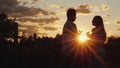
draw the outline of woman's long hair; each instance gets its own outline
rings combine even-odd
[[[98,28],[99,31],[102,31],[102,35],[105,36],[105,42],[103,43],[107,43],[107,39],[106,32],[104,27],[103,20],[101,16],[96,16],[93,18],[93,22],[92,20],[94,27],[95,25],[97,29]]]

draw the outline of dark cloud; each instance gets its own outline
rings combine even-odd
[[[23,17],[27,16],[25,17],[31,16],[35,16],[39,13],[44,15],[48,15],[53,14],[53,12],[49,12],[42,9],[36,8],[32,8],[34,7],[30,8],[22,6],[18,6],[18,8],[17,6],[15,10],[11,12],[11,14],[15,14],[11,16],[18,17]]]
[[[27,16],[25,17],[29,16],[33,16],[39,13],[39,11],[41,11],[45,12],[42,10],[34,8],[30,8],[22,6],[17,6],[19,7],[15,7],[14,10],[13,10],[7,14],[11,15],[9,16],[18,17],[24,17]]]
[[[38,8],[28,7],[21,5],[20,4],[21,1],[18,2],[17,0],[0,0],[0,13],[3,12],[5,12],[11,16],[15,17],[19,17],[30,16],[34,16],[40,13],[40,14],[45,15],[51,15],[49,14],[55,15],[55,13],[53,12],[47,11],[43,9]],[[24,3],[25,4],[28,2]],[[37,0],[35,0],[35,1],[36,1]]]
[[[10,1],[6,0],[0,0],[0,12],[12,12],[16,7],[16,6],[20,3],[16,1],[18,0],[8,0]]]
[[[0,0],[0,7],[3,8],[11,8],[16,6],[20,3],[16,0]]]
[[[18,0],[0,0],[0,12],[11,12],[15,9],[14,8],[20,3],[16,1]]]
[[[77,8],[77,13],[88,14],[92,13],[91,12],[90,9],[90,5],[88,4],[84,4],[86,5],[80,5],[78,9]]]

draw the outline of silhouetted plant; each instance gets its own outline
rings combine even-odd
[[[1,13],[0,16],[0,39],[1,37],[0,42],[1,43],[4,43],[6,39],[11,38],[15,39],[14,40],[14,44],[17,45],[18,41],[18,23],[14,21],[16,20],[14,19],[8,19],[8,17],[5,13]],[[3,45],[4,45],[5,44],[3,44]]]

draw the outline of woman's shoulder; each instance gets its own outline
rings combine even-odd
[[[97,33],[97,29],[95,28],[94,28],[90,31],[93,33]]]

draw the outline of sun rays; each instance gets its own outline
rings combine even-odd
[[[89,37],[87,37],[86,33],[81,33],[78,37],[78,39],[81,43],[84,42],[88,41],[89,39]]]
[[[67,46],[63,49],[68,50],[67,55],[67,56],[72,55],[73,56],[72,61],[74,62],[78,62],[82,64],[84,67],[84,63],[86,62],[90,63],[88,62],[92,60],[89,60],[91,54],[92,55],[95,57],[96,57],[96,58],[101,64],[105,66],[106,65],[104,61],[99,54],[97,54],[96,50],[95,52],[96,47],[94,46],[94,42],[92,42],[92,40],[88,37],[86,33],[81,33],[77,38],[77,43],[75,42],[71,43],[71,46]]]

